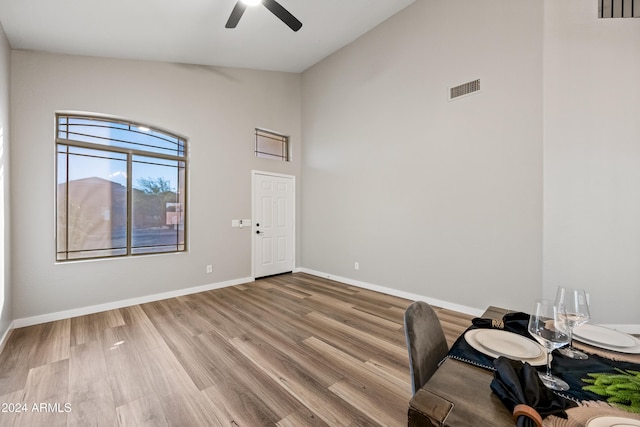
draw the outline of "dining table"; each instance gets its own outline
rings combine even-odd
[[[408,425],[428,427],[491,427],[514,426],[515,422],[512,414],[491,389],[490,385],[494,377],[494,371],[464,358],[452,357],[451,353],[441,361],[437,370],[424,386],[418,389],[410,401],[408,412]],[[543,427],[584,427],[592,418],[602,416],[621,417],[636,420],[640,426],[640,414],[635,414],[611,405],[605,400],[587,398],[582,400],[571,399],[577,402],[577,406],[566,410],[567,419],[552,414],[543,419]],[[623,354],[573,341],[574,347],[608,361],[615,365],[617,360],[627,368],[636,366],[640,371],[640,354]],[[482,319],[494,319],[498,321],[511,311],[503,308],[491,306],[482,315]],[[566,361],[562,363],[579,364],[579,360]]]

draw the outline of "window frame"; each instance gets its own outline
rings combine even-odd
[[[87,114],[57,112],[55,116],[55,198],[55,225],[54,229],[55,259],[57,263],[119,258],[127,258],[141,256],[184,253],[188,251],[188,175],[188,142],[186,138],[160,128],[117,117]],[[70,258],[69,240],[68,193],[65,197],[67,205],[65,215],[67,219],[65,226],[66,236],[64,237],[66,247],[64,251],[60,251],[58,247],[59,234],[58,230],[59,170],[59,155],[64,153],[60,151],[59,146],[66,146],[66,153],[71,155],[70,148],[76,148],[94,150],[116,154],[126,155],[126,171],[126,246],[124,254],[111,255],[89,256]],[[145,248],[133,246],[132,242],[133,218],[133,167],[136,157],[147,158],[169,161],[176,161],[178,165],[176,173],[183,182],[182,186],[178,185],[177,194],[183,188],[182,201],[183,220],[182,229],[182,243],[176,242],[176,250],[145,252],[134,253],[136,248]],[[60,118],[92,120],[103,123],[110,123],[127,126],[126,130],[138,133],[146,133],[151,132],[165,135],[178,141],[181,149],[176,149],[177,155],[148,151],[137,148],[129,148],[63,138],[59,136],[65,130],[60,130]],[[104,249],[93,249],[83,250],[78,252],[109,251],[118,248],[108,248]],[[67,175],[66,181],[68,185],[68,161],[65,166]],[[64,259],[60,258],[60,254],[64,254]],[[115,127],[112,129],[125,129]],[[136,131],[132,128],[141,129]]]
[[[254,151],[255,157],[286,162],[291,162],[290,136],[277,132],[262,128],[255,128]],[[259,151],[258,147],[259,143],[259,137],[269,138],[282,144],[281,154],[274,154],[262,151]]]

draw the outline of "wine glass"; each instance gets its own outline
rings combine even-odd
[[[588,358],[587,354],[571,346],[574,328],[587,322],[590,317],[588,303],[584,289],[580,289],[565,287],[558,287],[555,301],[558,306],[560,317],[565,326],[565,329],[569,336],[569,345],[559,350],[560,353],[569,358],[583,360]]]
[[[562,391],[569,389],[569,385],[561,379],[551,374],[551,360],[550,355],[553,350],[569,344],[569,335],[562,329],[559,317],[558,306],[551,300],[544,300],[536,300],[528,325],[528,331],[546,350],[546,373],[539,372],[539,376],[545,386],[551,389]]]

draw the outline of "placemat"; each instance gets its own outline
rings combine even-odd
[[[570,390],[556,393],[561,396],[578,402],[585,401],[599,401],[604,399],[592,392],[581,389],[586,385],[581,378],[587,378],[589,373],[604,373],[615,372],[615,368],[627,370],[640,371],[640,364],[629,361],[612,359],[592,352],[587,360],[576,360],[567,358],[554,350],[551,366],[552,373],[564,379],[570,385]],[[467,331],[479,328],[489,328],[500,329],[511,332],[533,339],[527,329],[529,315],[525,313],[508,313],[503,318],[502,322],[490,319],[475,318]],[[488,370],[495,371],[493,364],[493,358],[478,351],[469,345],[464,338],[464,332],[454,343],[446,357],[454,359],[480,367]],[[544,371],[547,367],[539,366],[538,371]],[[607,356],[611,353],[607,351]]]
[[[560,418],[552,415],[547,417],[543,420],[543,427],[584,427],[589,420],[595,417],[602,416],[614,416],[623,417],[640,420],[640,414],[632,414],[613,407],[604,402],[598,401],[591,401],[587,402],[582,402],[578,407],[567,410],[568,419]]]

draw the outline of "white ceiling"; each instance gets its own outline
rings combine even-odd
[[[416,0],[277,0],[302,22],[303,26],[298,32],[294,32],[262,5],[247,8],[236,29],[226,29],[225,24],[237,0],[0,0],[0,20],[13,49],[37,50],[58,53],[236,67],[278,71],[301,72],[357,38]]]

